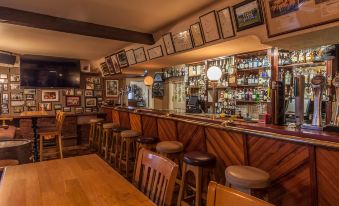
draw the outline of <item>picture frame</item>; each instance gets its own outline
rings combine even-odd
[[[37,111],[37,107],[36,106],[32,106],[32,107],[27,106],[27,111]]]
[[[88,113],[92,112],[92,108],[85,108],[85,112]]]
[[[106,80],[105,84],[106,86],[106,92],[105,96],[108,97],[115,97],[115,98],[119,96],[119,81],[117,80]]]
[[[217,10],[217,15],[219,20],[219,24],[221,32],[223,39],[225,39],[230,38],[235,36],[234,26],[233,24],[232,17],[230,9],[230,7],[225,7],[227,8],[222,9],[218,11]]]
[[[9,100],[9,94],[7,93],[2,93],[2,104],[8,104]]]
[[[75,95],[78,96],[82,96],[83,92],[82,90],[76,90]]]
[[[173,39],[174,47],[177,53],[178,52],[185,51],[193,48],[193,42],[192,42],[190,30],[189,29],[184,31],[173,35]]]
[[[71,112],[71,107],[63,107],[63,111],[66,112]]]
[[[13,82],[20,82],[20,75],[18,74],[11,74],[10,77],[10,81]]]
[[[215,11],[214,10],[212,11],[207,13],[199,17],[202,29],[205,42],[208,43],[215,41],[220,39],[220,35]]]
[[[94,90],[94,83],[86,83],[86,87],[85,85],[86,90]]]
[[[23,92],[25,95],[30,94],[35,95],[36,93],[36,89],[24,89]]]
[[[6,83],[7,84],[8,83],[8,79],[7,78],[5,79],[0,79],[0,83]]]
[[[134,50],[133,49],[136,60],[137,63],[141,63],[147,61],[146,55],[145,52],[144,47],[139,47],[141,48],[138,48]]]
[[[192,38],[193,43],[194,47],[198,47],[204,45],[204,39],[202,31],[200,22],[196,22],[196,23],[191,25],[190,27]]]
[[[263,24],[264,22],[260,2],[257,0],[246,0],[242,2],[233,6],[233,10],[235,18],[237,31],[238,32],[258,26]]]
[[[17,107],[12,107],[13,114],[14,113],[22,113],[24,111],[24,107],[22,106],[15,106]]]
[[[3,79],[7,79],[8,78],[8,74],[0,74],[0,78]]]
[[[39,103],[39,111],[52,111],[52,105],[49,101],[48,103]]]
[[[267,1],[263,1],[263,5],[264,9],[266,25],[269,39],[270,38],[291,33],[327,24],[333,23],[339,21],[339,1],[329,0],[315,0],[310,1],[302,0],[294,2],[287,2],[291,4],[286,4],[286,1],[269,0]]]
[[[111,60],[112,60],[115,72],[115,74],[117,74],[121,73],[121,69],[119,65],[118,59],[116,54],[112,54],[114,55],[111,55]]]
[[[2,114],[9,114],[9,109],[7,108],[8,109],[2,108],[1,111]]]
[[[97,107],[97,98],[93,97],[89,97],[85,98],[85,107]]]
[[[109,76],[110,74],[109,69],[106,63],[107,62],[104,62],[100,64],[100,68],[101,70],[102,76]]]
[[[66,96],[65,101],[65,103],[66,107],[70,107],[81,106],[81,97],[79,96]]]
[[[158,45],[158,46],[151,48],[147,50],[148,54],[150,60],[162,57],[163,55],[163,53],[161,45]]]
[[[93,96],[98,97],[102,97],[103,95],[103,91],[101,90],[95,90]]]
[[[35,107],[36,105],[36,101],[32,100],[28,100],[27,102],[26,100],[26,106],[29,107]]]
[[[42,90],[41,93],[41,101],[44,102],[59,102],[59,90]]]
[[[25,97],[26,95],[26,100],[34,100],[35,99],[35,95],[33,94],[26,94]]]
[[[54,110],[61,110],[62,108],[62,104],[54,104]]]
[[[176,52],[174,46],[172,35],[171,31],[170,33],[168,33],[164,35],[163,36],[163,43],[164,41],[165,48],[167,55],[174,54]]]
[[[65,96],[73,96],[75,91],[74,90],[73,88],[69,89],[64,89],[63,92]]]
[[[0,91],[8,91],[8,84],[0,84]]]
[[[115,70],[114,64],[112,59],[111,56],[107,56],[106,58],[105,56],[105,60],[109,73],[109,74],[114,75],[116,73]]]
[[[84,111],[83,107],[76,107],[75,109],[75,113],[78,114],[80,114],[84,112]]]
[[[121,68],[127,68],[129,66],[127,56],[125,50],[122,50],[116,53],[118,54],[116,54],[118,61],[120,69]]]
[[[11,83],[10,86],[10,90],[20,90],[20,84],[15,83]]]
[[[85,90],[84,95],[86,97],[93,97],[93,90]]]
[[[11,93],[11,101],[20,101],[24,100],[24,96],[23,93]]]
[[[128,50],[127,49],[126,54],[129,65],[133,65],[137,63],[135,57],[134,53],[132,49]]]
[[[25,101],[21,100],[12,100],[11,99],[10,104],[12,107],[23,106],[25,105]]]
[[[90,73],[91,71],[91,64],[89,63],[82,63],[81,65],[81,69],[80,69],[82,73]]]

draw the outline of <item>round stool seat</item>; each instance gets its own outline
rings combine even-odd
[[[232,185],[238,186],[242,188],[265,188],[269,186],[270,182],[270,175],[266,172],[260,169],[254,167],[246,166],[242,166],[238,165],[240,166],[229,166],[225,171],[225,176],[227,181]]]
[[[127,128],[115,127],[113,128],[113,132],[120,132],[128,130]]]
[[[191,152],[184,154],[184,162],[185,162],[190,165],[198,166],[203,167],[211,167],[215,165],[216,161],[216,160],[215,156],[209,153],[203,152],[198,152],[194,151],[196,152]]]
[[[95,123],[102,122],[105,120],[100,118],[96,118],[94,119],[90,119],[89,122],[91,123]]]
[[[137,138],[136,137],[136,142],[143,144],[153,144],[157,143],[159,139],[156,137],[149,137],[141,136]]]
[[[8,159],[4,160],[0,160],[0,169],[1,167],[14,166],[19,164],[19,161],[17,160],[11,159]]]
[[[104,129],[112,129],[117,126],[116,125],[115,123],[104,123],[103,126]]]
[[[131,138],[138,137],[140,135],[139,132],[137,132],[133,130],[124,130],[126,131],[122,131],[120,134],[122,138]]]
[[[156,150],[161,153],[171,154],[174,153],[178,153],[183,151],[183,144],[181,142],[175,141],[161,141],[163,142],[159,142],[156,146]]]

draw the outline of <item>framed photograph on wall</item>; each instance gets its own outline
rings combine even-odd
[[[191,37],[190,31],[189,29],[187,30],[173,35],[173,41],[176,52],[178,52],[188,50],[193,48],[193,45]]]
[[[106,80],[106,97],[118,97],[119,95],[119,81],[117,80]]]
[[[85,90],[84,96],[87,97],[93,97],[93,90]]]
[[[147,60],[146,57],[145,52],[143,47],[141,47],[139,48],[134,50],[134,53],[136,60],[137,63],[145,62]]]
[[[172,37],[172,33],[168,33],[164,35],[163,38],[164,43],[166,51],[166,52],[168,55],[173,54],[176,52],[174,46]]]
[[[15,101],[11,100],[11,105],[12,107],[19,106],[24,106],[25,102],[26,101]]]
[[[134,53],[132,49],[128,50],[127,49],[126,54],[129,65],[133,65],[137,63],[135,57]]]
[[[300,1],[295,0],[291,1],[283,0],[268,0],[263,2],[265,12],[266,24],[269,37],[273,37],[305,29],[335,22],[339,21],[339,0],[298,0]]]
[[[235,35],[234,29],[233,27],[233,23],[231,15],[230,8],[228,7],[221,10],[217,11],[218,18],[219,20],[222,37],[225,39],[227,38],[234,37]]]
[[[64,91],[63,91],[65,96],[73,96],[74,94],[74,89],[73,88],[71,89],[64,89]]]
[[[11,74],[10,79],[11,82],[20,82],[20,75],[15,74]]]
[[[84,111],[83,107],[76,107],[75,109],[75,113],[78,114],[85,112]]]
[[[121,70],[119,65],[118,58],[116,54],[112,54],[114,55],[110,55],[112,56],[110,57],[113,63],[113,67],[114,67],[115,74],[117,74],[121,73]]]
[[[52,104],[50,103],[39,103],[39,111],[51,111],[52,109]]]
[[[85,107],[96,107],[97,105],[97,98],[93,97],[87,97],[89,98],[85,98]]]
[[[66,106],[68,107],[81,106],[81,97],[79,96],[66,96],[65,101]]]
[[[23,93],[26,94],[30,94],[35,95],[36,94],[36,90],[34,89],[24,89]]]
[[[108,57],[105,57],[106,64],[109,72],[109,74],[115,74],[115,71],[113,62],[110,56],[106,56]]]
[[[64,107],[63,110],[65,112],[71,112],[71,107]]]
[[[121,68],[125,68],[129,66],[127,56],[125,50],[121,50],[123,51],[120,51],[116,54],[117,56],[118,61],[120,69]]]
[[[261,9],[260,2],[257,0],[247,0],[233,6],[233,9],[235,17],[237,30],[238,32],[241,31],[260,25],[262,25],[264,22]]]
[[[158,58],[163,56],[163,53],[161,45],[160,45],[158,46],[157,46],[147,50],[148,54],[150,60]]]
[[[26,105],[27,107],[31,107],[36,106],[36,101],[32,100],[28,100],[27,102],[26,100]]]
[[[59,100],[59,90],[42,90],[41,93],[41,101],[44,102],[58,102]]]
[[[214,10],[210,12],[199,17],[200,19],[201,24],[206,44],[207,43],[214,41],[221,39],[220,38],[219,30],[216,17],[215,11]]]
[[[103,76],[109,76],[110,74],[109,69],[106,63],[107,62],[104,62],[100,64],[100,66],[101,72]]]
[[[191,34],[192,34],[192,38],[194,46],[194,47],[198,47],[203,45],[204,44],[204,40],[201,28],[201,26],[200,22],[198,22],[190,26]]]
[[[61,110],[62,108],[62,104],[54,104],[54,110]]]
[[[18,106],[20,107],[13,107],[12,109],[14,114],[15,113],[22,113],[24,111],[24,107],[22,106]]]

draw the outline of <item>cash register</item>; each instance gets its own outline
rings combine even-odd
[[[187,101],[186,112],[189,113],[202,113],[202,111],[200,107],[199,100],[198,96],[190,96],[188,102]]]

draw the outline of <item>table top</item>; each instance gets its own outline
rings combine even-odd
[[[48,116],[48,113],[45,111],[25,111],[26,112],[22,112],[20,115],[21,117],[25,117],[27,116],[32,117],[47,116]]]
[[[155,205],[147,197],[115,171],[105,162],[96,155],[88,155],[35,163],[6,167],[0,186],[0,205],[12,206],[23,205],[30,206],[79,205],[84,206],[95,205],[106,206],[104,205],[116,206],[131,205],[129,206],[144,205],[142,206]]]

